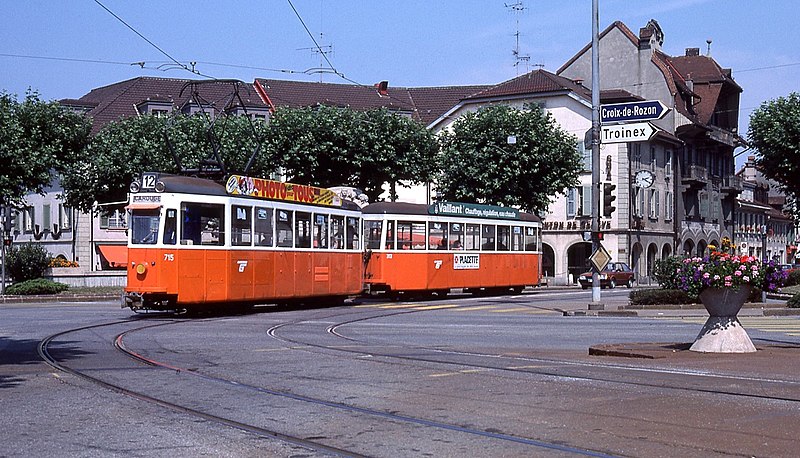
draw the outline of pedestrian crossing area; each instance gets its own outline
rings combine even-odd
[[[796,317],[779,317],[759,316],[751,317],[746,316],[744,317],[739,317],[739,320],[745,330],[757,330],[767,332],[779,333],[790,336],[800,336],[800,320]],[[697,324],[701,326],[707,321],[707,316],[698,316],[694,317],[660,317],[657,319],[663,319],[678,320],[685,323]]]

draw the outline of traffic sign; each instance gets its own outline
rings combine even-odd
[[[643,122],[639,123],[635,123],[601,126],[600,144],[620,143],[649,141],[656,132],[656,130],[649,122]]]
[[[601,105],[600,109],[601,123],[640,121],[644,121],[661,119],[671,110],[659,100],[646,101]]]
[[[611,259],[610,255],[607,251],[599,242],[597,248],[589,258],[590,261],[595,268],[597,272],[601,272],[608,264]]]

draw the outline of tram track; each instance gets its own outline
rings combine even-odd
[[[452,350],[425,346],[379,343],[349,337],[340,332],[340,328],[353,324],[407,314],[434,311],[429,309],[418,310],[411,308],[380,313],[328,325],[324,332],[353,344],[358,344],[362,349],[334,344],[328,345],[290,338],[278,335],[278,330],[302,322],[288,323],[274,326],[266,332],[272,337],[289,343],[332,351],[338,351],[361,355],[378,356],[410,362],[445,364],[469,369],[492,370],[501,373],[527,374],[591,382],[611,383],[649,388],[670,389],[687,392],[796,403],[800,404],[800,382],[786,379],[725,374],[702,370],[657,367],[627,364],[579,361],[572,359],[560,359]],[[669,384],[649,382],[646,375],[657,375],[676,378],[675,383]],[[428,352],[426,356],[399,354],[398,350],[408,350]],[[791,388],[792,395],[768,394],[785,392],[787,388]],[[380,351],[381,347],[391,346],[392,351]],[[560,310],[555,308],[531,306],[538,309]],[[557,369],[543,369],[553,365]],[[604,376],[595,373],[603,370]]]
[[[556,443],[511,435],[496,431],[484,430],[408,415],[356,406],[272,388],[247,384],[227,378],[208,375],[191,368],[179,366],[147,357],[127,348],[124,343],[125,337],[134,333],[150,330],[158,327],[178,324],[186,320],[171,320],[164,322],[135,327],[116,334],[112,343],[118,351],[143,365],[168,370],[172,372],[261,395],[279,397],[327,408],[380,420],[405,423],[493,440],[514,443],[537,450],[545,450],[582,456],[612,456],[602,452]],[[87,370],[74,369],[51,354],[50,346],[57,340],[73,333],[130,323],[134,320],[122,320],[114,322],[91,325],[60,332],[47,337],[40,342],[38,349],[40,356],[50,366],[130,397],[181,413],[265,437],[278,440],[332,456],[365,456],[351,450],[336,447],[295,435],[288,434],[249,423],[218,415],[152,395],[143,390],[134,390],[90,374]]]

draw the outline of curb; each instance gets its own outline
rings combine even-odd
[[[116,301],[120,300],[121,295],[34,295],[26,296],[4,295],[0,297],[0,304],[24,304],[48,302],[97,302]]]

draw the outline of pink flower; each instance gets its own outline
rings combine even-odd
[[[707,272],[703,274],[703,278],[707,279],[710,278],[710,274]]]
[[[745,282],[749,283],[750,281],[750,277],[748,276],[744,276],[743,275],[742,280]]]

